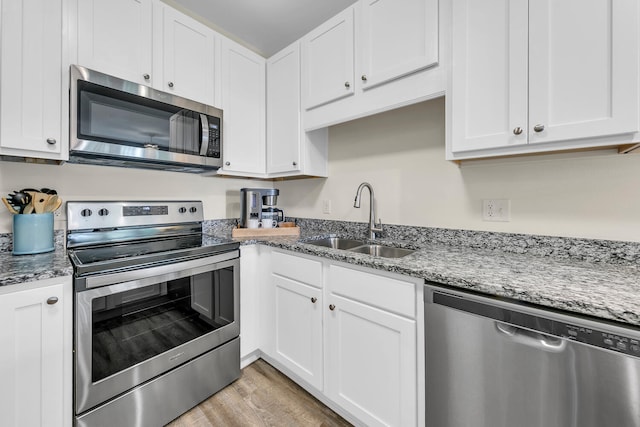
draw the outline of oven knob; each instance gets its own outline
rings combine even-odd
[[[181,207],[178,209],[179,213],[184,213],[186,212],[186,208],[185,207]]]
[[[197,212],[197,208],[196,207],[192,207],[189,209],[190,213],[195,213]]]
[[[108,209],[104,208],[103,208],[98,211],[99,216],[105,216],[109,214],[109,213]]]
[[[92,211],[89,209],[83,209],[80,213],[82,217],[87,217],[92,215]]]

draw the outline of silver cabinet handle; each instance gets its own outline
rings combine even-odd
[[[168,82],[168,86],[171,88],[175,87],[174,86],[174,83],[172,82]]]
[[[348,81],[344,83],[345,88],[349,89],[350,88],[350,84]]]
[[[366,75],[362,75],[361,78],[362,81],[365,82],[367,81],[367,77]]]
[[[329,307],[330,310],[333,311],[335,310],[335,306],[334,304],[330,304]]]
[[[293,166],[297,166],[297,162],[293,161],[292,164]]]
[[[317,298],[315,297],[311,297],[311,302],[315,304],[317,302]]]
[[[57,142],[55,138],[48,138],[47,137],[46,142],[51,145],[55,145]]]
[[[47,304],[49,305],[53,305],[57,303],[58,302],[58,298],[54,296],[53,297],[49,297],[47,300]]]
[[[150,75],[146,73],[144,75],[143,73],[143,77],[145,80],[149,80],[150,79]]]
[[[545,126],[541,124],[538,124],[534,126],[533,130],[538,133],[544,131],[545,127]]]
[[[515,135],[519,135],[522,134],[523,130],[521,127],[518,127],[514,128],[513,132]]]
[[[228,161],[226,162],[225,163],[226,166],[230,166],[231,163]]]

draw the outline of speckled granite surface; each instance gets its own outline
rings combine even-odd
[[[640,243],[566,238],[385,225],[385,233],[379,240],[390,245],[416,249],[415,253],[399,259],[389,259],[311,245],[307,241],[331,235],[355,238],[364,238],[368,226],[362,223],[301,219],[294,219],[303,231],[300,238],[287,237],[266,239],[247,238],[235,240],[243,245],[259,243],[356,265],[398,273],[447,285],[624,323],[640,327]],[[71,274],[72,268],[61,245],[53,253],[25,256],[13,256],[7,250],[10,246],[10,236],[0,236],[0,286]],[[205,221],[206,245],[229,241],[235,220]],[[61,232],[56,240],[59,244],[64,237]]]
[[[260,243],[297,252],[415,277],[459,288],[513,299],[547,307],[624,323],[640,327],[640,244],[635,243],[494,233],[393,226],[385,226],[385,235],[379,240],[390,245],[418,249],[412,254],[399,259],[389,259],[311,245],[305,241],[330,235],[354,238],[366,236],[367,224],[330,221],[296,219],[302,230],[301,238],[242,239],[242,244]]]

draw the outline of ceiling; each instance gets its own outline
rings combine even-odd
[[[268,57],[295,41],[320,24],[357,1],[358,0],[163,0],[167,3],[174,5],[198,17],[218,30],[262,55]]]

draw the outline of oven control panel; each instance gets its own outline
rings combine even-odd
[[[114,228],[136,226],[142,226],[203,222],[203,206],[201,201],[128,201],[124,202],[108,201],[89,201],[85,202],[75,201],[68,201],[67,208],[68,231],[80,230]]]

